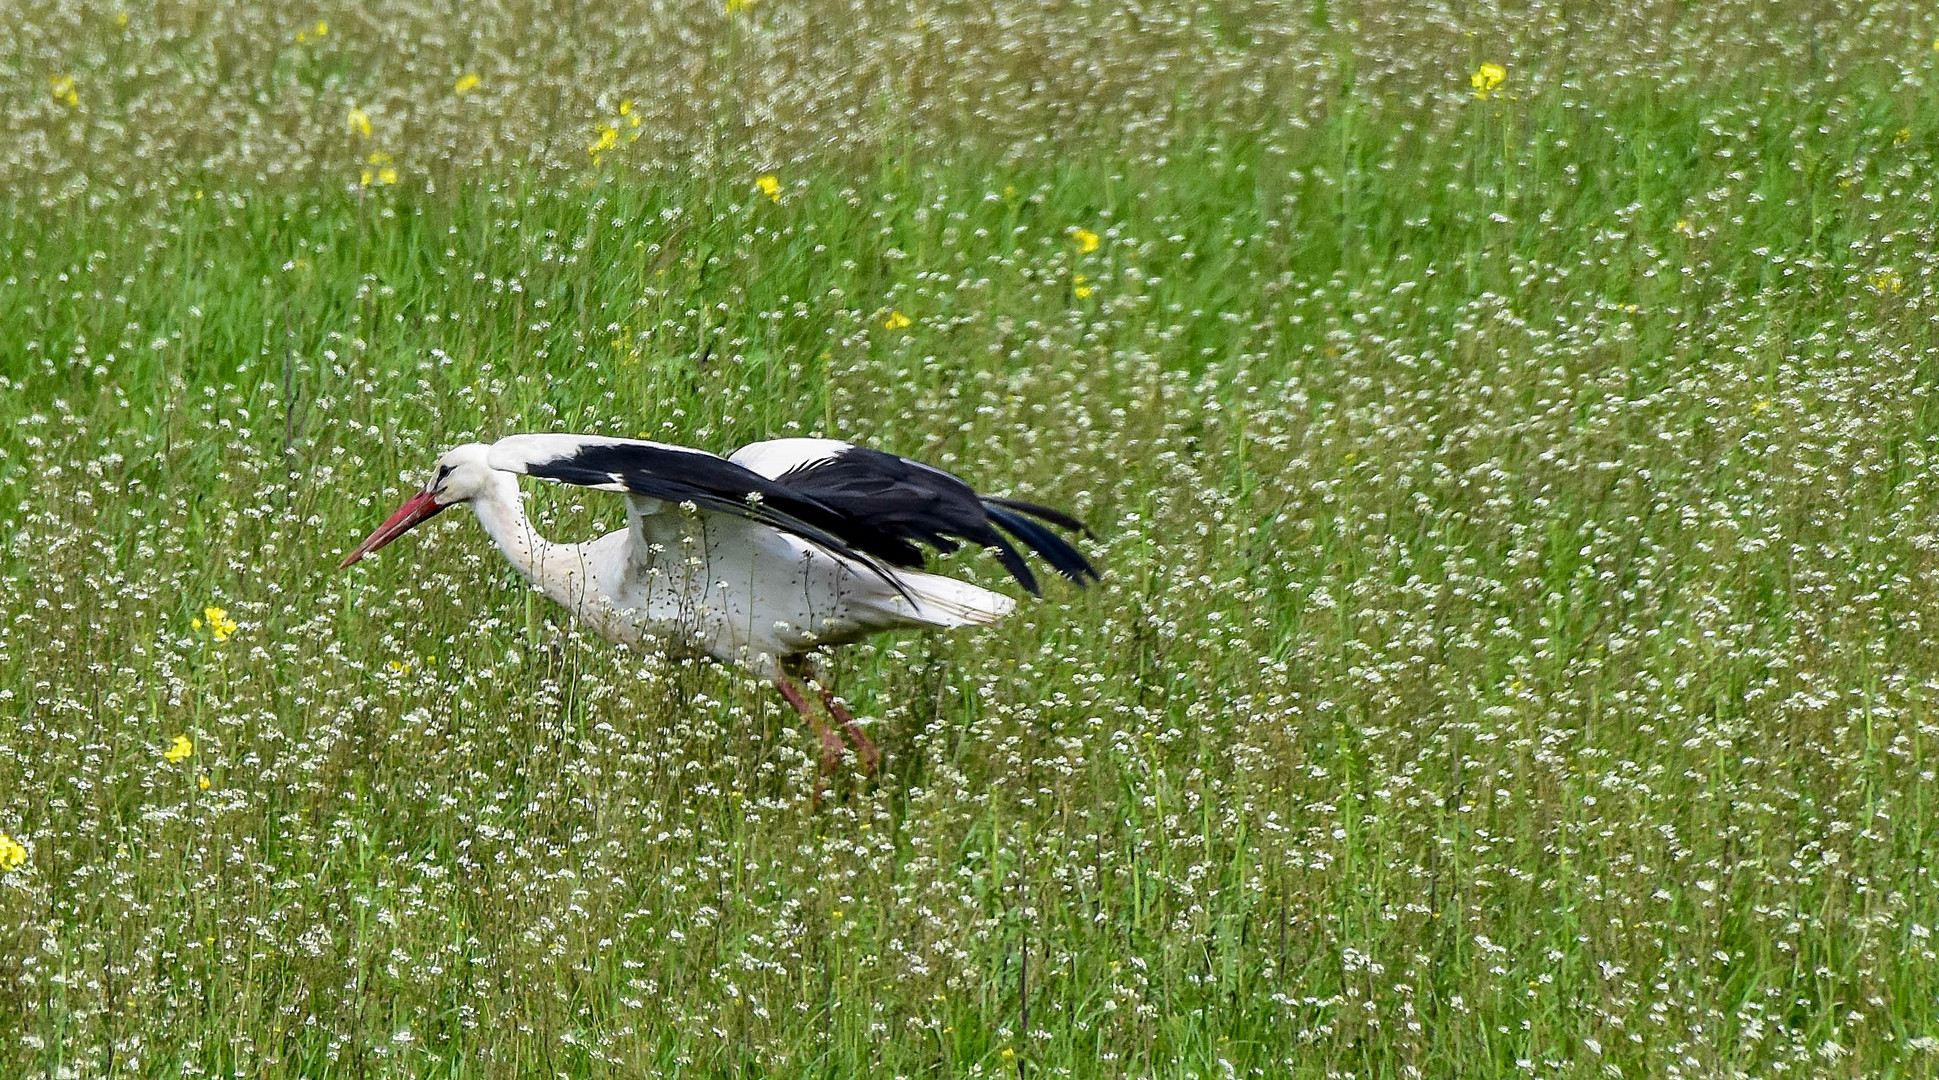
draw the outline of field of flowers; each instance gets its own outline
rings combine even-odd
[[[1939,1070],[1939,806],[1939,244],[1939,11],[1923,4],[1258,1],[1044,4],[378,0],[363,6],[169,1],[22,8],[0,40],[0,1077],[1135,1076],[1517,1077],[1924,1076]],[[1056,584],[991,631],[882,638],[826,665],[887,755],[814,808],[816,746],[775,693],[738,672],[632,655],[577,633],[455,512],[345,573],[332,567],[458,441],[548,428],[641,435],[723,451],[759,437],[824,432],[937,462],[985,489],[1070,507],[1094,524],[1101,586]],[[580,540],[620,520],[610,495],[530,489],[547,533]],[[959,553],[945,569],[1002,588],[991,559]]]

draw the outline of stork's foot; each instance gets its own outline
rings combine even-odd
[[[816,687],[827,710],[841,725],[856,753],[863,775],[872,778],[878,770],[881,757],[880,751],[846,707],[827,689],[817,682]]]
[[[808,723],[820,742],[822,751],[811,800],[811,806],[818,809],[823,795],[827,792],[829,780],[838,770],[847,747],[838,733],[824,722],[801,691],[784,673],[776,677],[776,685],[786,700]],[[866,772],[872,776],[880,752],[860,731],[850,714],[833,702],[827,691],[821,690],[824,702],[829,704],[831,713],[839,718],[854,737],[860,738],[856,750]]]

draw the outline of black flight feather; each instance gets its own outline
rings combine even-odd
[[[1046,560],[1058,572],[1081,587],[1087,584],[1086,579],[1097,580],[1099,576],[1093,565],[1071,545],[1041,525],[1020,514],[999,506],[992,505],[988,509],[990,518]]]
[[[1007,532],[1081,586],[1098,574],[1075,548],[1023,514],[1090,535],[1080,521],[1062,512],[1022,501],[980,497],[966,482],[940,469],[881,451],[850,446],[828,456],[800,463],[779,475],[773,482],[842,514],[851,525],[830,528],[855,546],[896,565],[922,566],[921,544],[948,553],[965,541],[989,548],[1020,585],[1035,596],[1041,589],[1022,554],[1003,534]]]
[[[1083,522],[1071,515],[1042,505],[1020,500],[985,496],[982,500],[986,506],[996,506],[1030,515],[1062,528],[1080,533],[1088,539],[1096,540],[1096,534]]]

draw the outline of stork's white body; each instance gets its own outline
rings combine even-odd
[[[645,649],[738,663],[772,679],[784,659],[886,630],[908,627],[957,627],[993,623],[1015,607],[1011,598],[973,584],[913,570],[872,568],[755,521],[687,508],[656,499],[627,494],[629,527],[583,544],[554,543],[540,536],[523,511],[514,474],[498,471],[486,491],[471,501],[480,523],[507,558],[521,573],[593,631],[610,640]]]

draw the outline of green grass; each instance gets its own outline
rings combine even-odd
[[[1939,669],[1933,226],[1939,100],[1880,55],[1902,37],[1905,69],[1932,76],[1924,38],[1886,19],[1810,50],[1786,29],[1661,84],[1511,74],[1508,95],[1396,95],[1412,68],[1339,65],[1317,113],[1211,108],[1164,144],[942,142],[916,110],[866,157],[807,153],[779,166],[730,147],[714,169],[426,166],[394,187],[227,175],[176,164],[90,203],[18,191],[0,234],[0,828],[30,851],[0,884],[0,1069],[21,1076],[1244,1075],[1461,1076],[1930,1075],[1939,1041],[1939,897],[1929,867]],[[331,569],[454,442],[547,428],[641,435],[722,450],[771,435],[835,434],[943,464],[985,489],[1073,508],[1099,529],[1100,588],[1056,585],[993,631],[884,638],[827,664],[887,752],[883,774],[811,809],[815,746],[774,693],[732,671],[644,659],[582,637],[512,574],[466,515],[450,514],[348,573]],[[578,540],[619,521],[607,496],[546,488],[533,503],[549,535]],[[210,604],[241,624],[222,642],[191,622]],[[965,554],[943,565],[996,586],[992,561]],[[1241,18],[1201,30],[1239,49]]]

